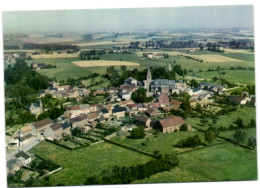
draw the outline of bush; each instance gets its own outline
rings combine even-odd
[[[176,147],[183,148],[189,148],[189,147],[193,148],[197,146],[202,145],[202,143],[198,135],[196,133],[196,135],[192,137],[188,137],[187,139],[183,139],[178,142],[176,146]]]
[[[129,138],[136,139],[141,139],[145,137],[144,128],[145,127],[140,126],[140,127],[133,129]]]

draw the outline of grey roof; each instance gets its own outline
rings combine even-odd
[[[7,162],[7,167],[8,169],[12,169],[12,168],[15,164],[19,164],[19,161],[15,160],[16,159],[12,159],[8,161]]]
[[[116,105],[112,111],[114,113],[126,111],[126,108],[124,107],[122,107],[118,105]]]
[[[89,108],[89,104],[82,104],[78,107],[80,107],[80,109],[84,109]]]
[[[153,82],[154,85],[175,85],[176,81],[175,83],[175,80],[160,79],[155,79]]]
[[[20,153],[15,154],[16,159],[17,158],[20,158],[21,157],[25,159],[29,159],[30,157],[28,154],[23,151],[18,152]]]
[[[64,130],[70,127],[70,124],[67,122],[63,122],[65,123],[61,123],[60,125],[62,128]]]
[[[105,108],[103,108],[99,110],[103,113],[101,114],[104,114],[108,113],[108,110]]]

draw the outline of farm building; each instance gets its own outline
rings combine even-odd
[[[165,133],[170,133],[175,131],[179,131],[180,127],[184,124],[185,124],[185,122],[182,117],[174,116],[175,117],[163,119],[159,120],[159,126],[162,132]]]

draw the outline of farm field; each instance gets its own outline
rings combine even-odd
[[[154,53],[166,53],[170,56],[174,56],[178,55],[189,56],[194,58],[201,59],[205,62],[232,62],[241,61],[238,59],[232,58],[217,54],[207,54],[197,55],[193,55],[193,53],[185,53],[177,51],[154,51]],[[142,54],[145,52],[139,52],[141,51],[137,52],[136,52],[139,57],[142,57]],[[148,51],[144,53],[149,53]]]
[[[101,60],[98,60],[94,61],[73,61],[72,63],[80,67],[102,67],[106,66],[104,67],[111,66],[139,66],[139,64],[131,62],[123,61],[109,61]]]
[[[73,61],[79,60],[78,59],[58,58],[54,58],[56,59],[36,59],[32,61],[28,61],[28,65],[30,66],[32,62],[39,63],[44,63],[58,66],[56,68],[46,69],[41,69],[36,71],[38,72],[51,78],[52,78],[56,77],[57,80],[67,80],[68,77],[73,78],[78,78],[81,76],[87,76],[93,73],[89,70],[88,69],[79,67],[70,62]]]
[[[205,72],[196,72],[196,76],[208,79],[212,79],[214,77],[219,77],[219,74],[223,72],[226,74],[224,75],[220,75],[220,78],[222,78],[234,83],[249,84],[254,84],[255,82],[255,71],[247,70],[222,70],[219,72],[215,71]]]
[[[73,185],[82,185],[88,176],[99,174],[102,170],[107,169],[115,165],[120,165],[129,166],[144,163],[152,159],[150,157],[139,154],[135,152],[129,151],[119,147],[109,144],[105,143],[101,143],[96,145],[90,146],[73,151],[70,151],[63,148],[47,142],[42,142],[28,152],[36,154],[45,159],[51,160],[53,162],[63,167],[62,171],[61,171],[50,176],[50,181],[51,185],[65,184],[66,186]]]
[[[52,58],[50,59],[59,58],[75,58],[79,56],[79,53],[74,53],[72,54],[46,54],[36,55],[32,55],[30,56],[34,59],[45,59]]]
[[[78,43],[73,44],[71,45],[76,45],[80,47],[84,47],[95,46],[110,45],[110,44],[114,45],[123,44],[128,44],[131,42],[129,41],[115,41],[117,42],[109,41],[96,41],[98,42],[94,42]]]
[[[172,181],[177,182],[184,182],[188,180],[192,179],[192,181],[224,181],[247,180],[257,180],[257,162],[256,151],[242,148],[229,143],[225,143],[217,145],[211,147],[207,147],[178,155],[180,162],[179,167],[168,172],[163,172],[155,174],[150,177],[143,180],[138,180],[132,183],[164,183]],[[188,179],[185,177],[188,176]]]

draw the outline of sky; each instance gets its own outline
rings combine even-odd
[[[78,10],[34,11],[9,11],[3,12],[3,28],[4,32],[18,33],[33,32],[70,32],[77,31],[100,32],[134,31],[147,30],[168,30],[182,28],[220,28],[243,27],[252,28],[254,24],[253,17],[253,6],[247,5],[241,5],[239,6],[234,5],[230,6],[207,6],[195,7],[151,8],[113,9],[100,9]]]

